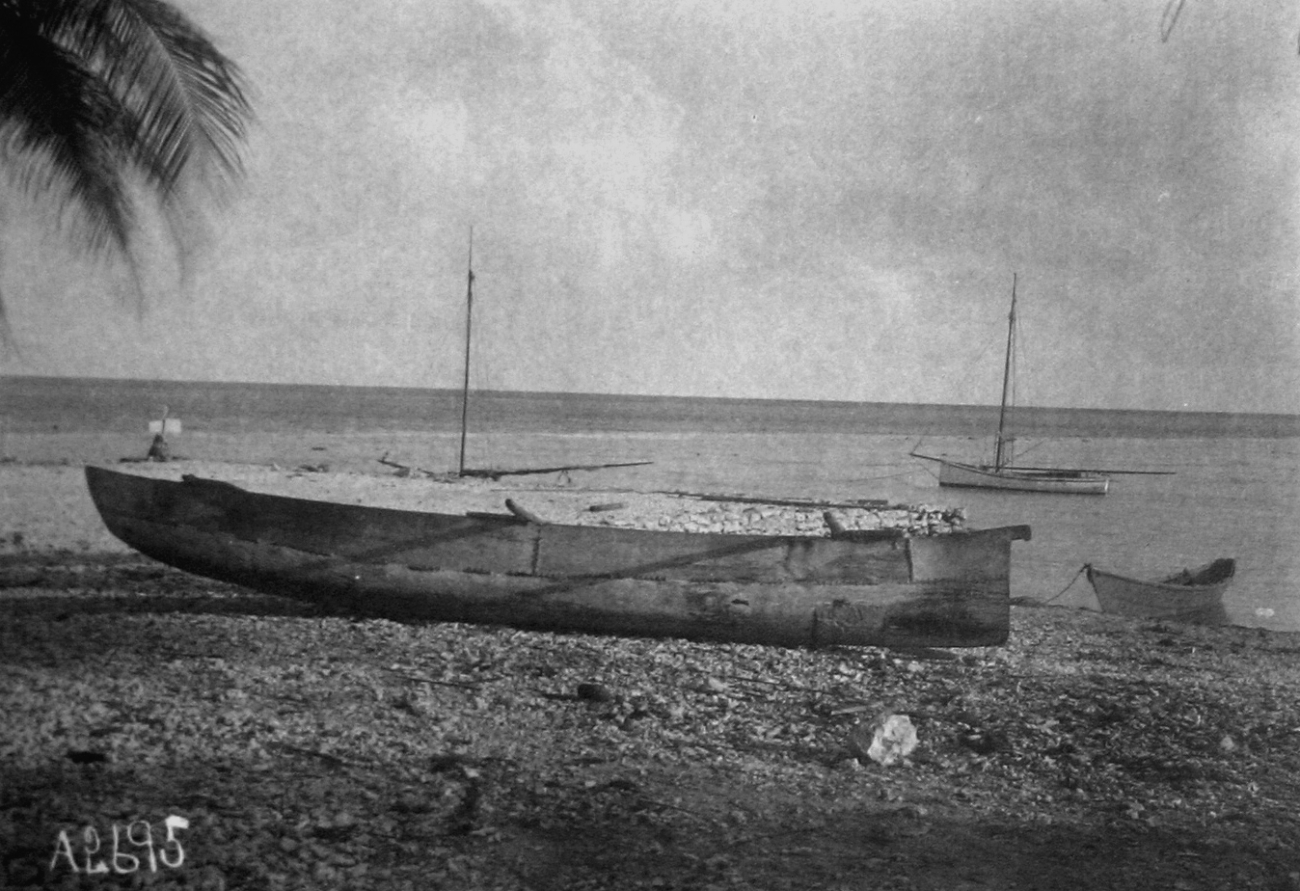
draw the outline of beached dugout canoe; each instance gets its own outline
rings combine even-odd
[[[1222,558],[1192,570],[1184,570],[1159,580],[1139,580],[1100,570],[1090,565],[1084,567],[1103,612],[1132,617],[1165,619],[1191,623],[1216,625],[1227,623],[1223,597],[1235,574],[1235,560]]]
[[[393,619],[486,623],[527,629],[792,646],[847,645],[967,647],[1004,644],[1009,634],[1009,582],[1011,542],[1031,538],[1028,525],[912,538],[889,532],[845,532],[827,537],[675,532],[544,523],[520,508],[501,514],[440,514],[317,501],[250,492],[228,483],[185,476],[177,482],[87,466],[86,475],[91,496],[110,532],[141,553],[186,571],[272,593],[313,601],[333,610]]]

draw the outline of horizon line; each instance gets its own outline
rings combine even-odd
[[[469,393],[529,396],[551,396],[621,398],[642,400],[671,399],[707,402],[736,402],[809,403],[827,405],[860,406],[867,405],[912,406],[958,409],[999,409],[996,403],[988,403],[834,399],[754,396],[713,396],[554,390],[530,390],[470,387]],[[362,384],[178,378],[146,378],[70,375],[0,373],[0,380],[13,379],[56,381],[100,381],[108,383],[138,384],[203,385],[332,388],[362,390],[408,390],[459,393],[461,388],[450,386],[422,386],[391,384]],[[1289,419],[1300,421],[1300,412],[1229,411],[1208,409],[1107,408],[1055,405],[1017,405],[1012,408],[1037,411],[1060,411],[1086,413],[1121,413],[1159,415],[1203,415]]]

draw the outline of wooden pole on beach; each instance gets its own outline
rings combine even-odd
[[[472,224],[469,231],[468,272],[467,277],[467,302],[462,400],[461,430],[458,474],[463,476],[465,472],[465,462],[469,387],[472,308],[474,274],[472,268],[473,229]]]

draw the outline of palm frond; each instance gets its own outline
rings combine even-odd
[[[130,246],[137,227],[136,201],[142,186],[156,198],[183,260],[188,247],[181,222],[194,194],[190,184],[212,185],[241,176],[240,148],[252,117],[242,74],[196,26],[162,0],[0,0],[0,165],[29,195],[57,195],[60,224],[75,222],[92,250],[111,248],[126,258],[140,292],[139,270]],[[11,344],[3,298],[0,294],[0,343]]]
[[[88,64],[139,123],[131,158],[167,201],[186,174],[211,174],[233,179],[243,171],[238,150],[251,114],[239,68],[218,51],[207,37],[174,9],[159,0],[55,0],[61,9],[60,36]]]
[[[26,191],[60,193],[64,210],[74,204],[84,217],[90,246],[97,249],[110,245],[125,250],[135,225],[135,215],[122,175],[122,165],[135,138],[136,123],[130,111],[68,50],[51,40],[23,16],[6,16],[8,4],[0,5],[0,78],[0,123],[3,127],[5,166]]]

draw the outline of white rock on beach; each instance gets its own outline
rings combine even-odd
[[[889,766],[910,755],[918,744],[917,732],[907,715],[887,713],[868,721],[859,722],[849,733],[848,747],[853,755],[860,760],[867,758],[883,766]]]

